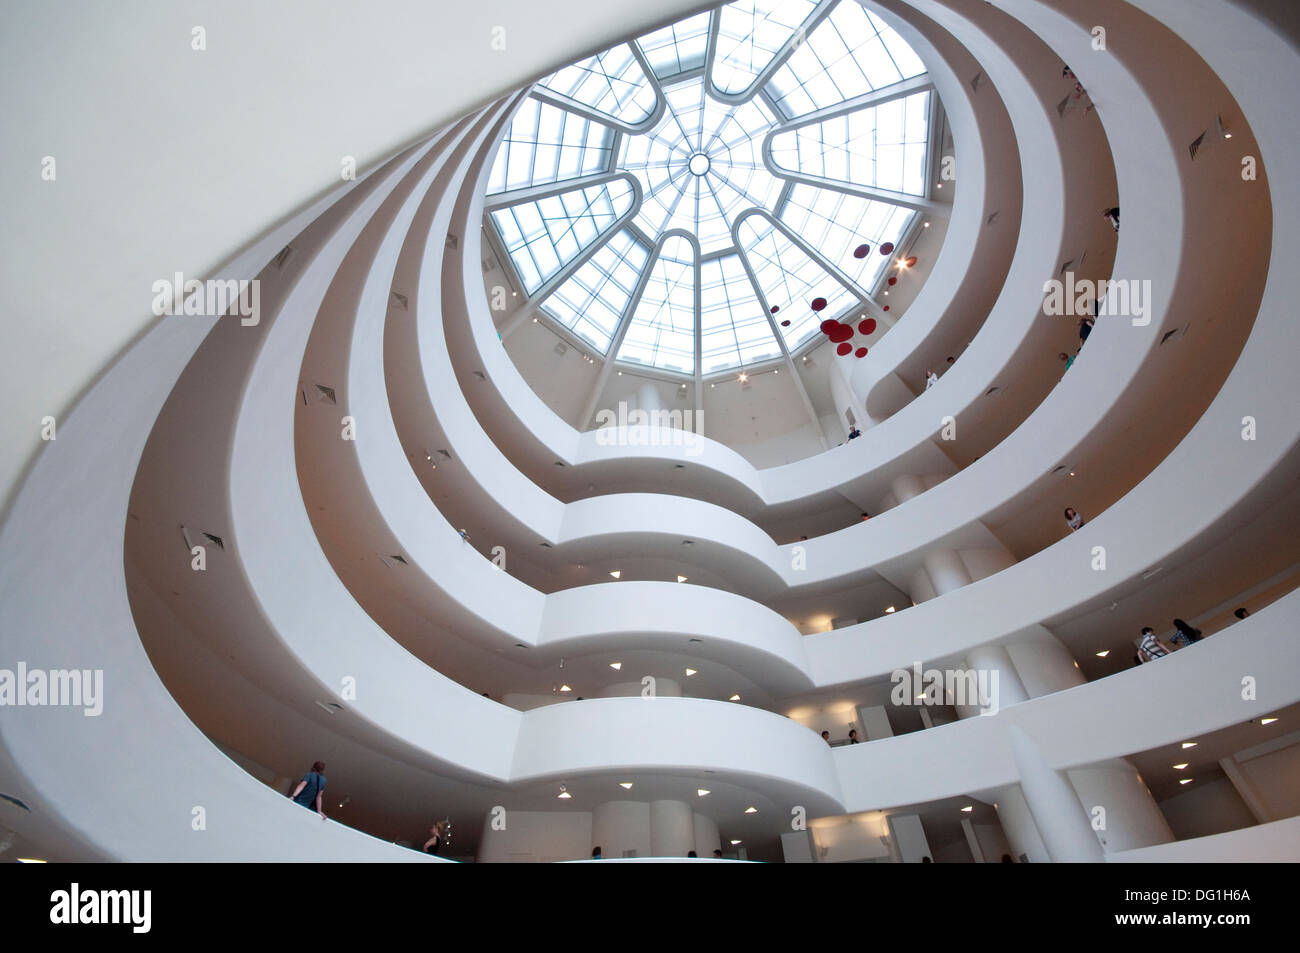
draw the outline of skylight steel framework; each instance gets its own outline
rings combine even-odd
[[[617,364],[671,379],[703,381],[742,370],[785,364],[794,373],[793,357],[821,341],[814,328],[825,318],[872,316],[886,328],[893,324],[871,298],[891,260],[875,255],[844,266],[806,240],[811,233],[847,262],[856,236],[874,252],[886,240],[900,247],[918,230],[920,216],[945,216],[949,207],[930,198],[938,104],[930,77],[902,39],[855,0],[738,0],[620,44],[542,80],[520,106],[521,130],[512,123],[497,154],[486,204],[489,238],[527,299],[500,330],[504,339],[530,319],[545,319],[585,352],[603,359],[599,389]],[[599,186],[621,190],[623,181],[633,184],[632,207],[595,233],[589,223],[562,244],[573,253],[538,285],[535,263],[520,260],[520,236],[504,239],[497,218],[503,210]],[[627,340],[668,237],[687,238],[694,251],[692,360],[684,360],[683,289],[652,325],[643,310],[636,345]],[[773,145],[795,141],[795,157],[825,146],[816,166],[882,161],[880,148],[893,148],[887,177],[912,183],[914,192],[883,188],[780,164]],[[876,109],[909,110],[901,143],[877,144]],[[808,300],[783,300],[768,278],[786,259],[800,261],[800,278],[783,286]],[[852,122],[860,141],[847,159],[848,143],[827,142],[828,134]],[[813,314],[808,303],[814,296],[832,299],[840,306]],[[763,235],[741,225],[762,222]]]

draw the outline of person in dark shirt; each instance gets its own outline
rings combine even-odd
[[[1234,616],[1239,620],[1244,620],[1250,615],[1249,611],[1244,607],[1240,607],[1234,611]]]
[[[326,779],[324,775],[325,766],[323,762],[317,761],[313,765],[311,770],[294,789],[290,796],[299,805],[310,810],[315,810],[323,820],[327,818],[322,806]]]
[[[1171,637],[1172,643],[1185,647],[1201,640],[1202,634],[1200,630],[1193,627],[1181,619],[1174,619],[1173,623],[1175,630]]]
[[[860,743],[858,738],[856,729],[851,729],[849,733],[849,744],[856,744]]]
[[[848,435],[848,440],[851,440],[861,436],[861,431],[854,426],[851,429]]]

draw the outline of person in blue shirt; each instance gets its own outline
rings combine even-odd
[[[313,764],[312,768],[298,784],[289,796],[299,805],[310,810],[315,810],[323,820],[327,818],[323,810],[323,794],[326,784],[326,779],[324,775],[325,766],[323,762],[318,761]]]

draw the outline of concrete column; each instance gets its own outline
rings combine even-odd
[[[622,857],[629,850],[635,851],[638,857],[652,856],[650,805],[644,802],[630,801],[613,801],[597,805],[592,811],[592,847],[601,846],[604,858]]]
[[[1102,846],[1092,828],[1087,814],[1068,778],[1048,764],[1035,745],[1019,726],[1011,725],[1008,730],[1010,743],[1019,774],[1022,793],[1053,862],[1100,862],[1103,858]]]
[[[1028,696],[1034,698],[1083,684],[1086,680],[1071,653],[1051,632],[1041,625],[1036,625],[1016,635],[1005,645]]]
[[[1070,770],[1068,775],[1090,817],[1097,817],[1094,823],[1102,825],[1095,833],[1107,853],[1172,842],[1175,838],[1164,816],[1138,772],[1129,762],[1121,758]]]
[[[693,813],[694,837],[694,847],[699,858],[712,858],[714,850],[721,849],[721,842],[718,828],[716,822],[710,817],[697,813]]]
[[[970,575],[956,550],[942,547],[928,552],[924,559],[924,566],[937,596],[942,595],[968,585],[972,581]]]
[[[892,841],[897,850],[900,863],[918,863],[927,855],[933,862],[933,856],[920,819],[919,815],[889,815],[888,822]]]
[[[656,800],[649,804],[651,857],[685,857],[695,844],[695,831],[692,808],[684,802],[676,800]]]
[[[994,806],[1015,862],[1047,863],[1050,858],[1019,785],[1011,785],[996,792]]]
[[[897,504],[901,504],[912,498],[921,494],[925,488],[922,478],[916,475],[907,474],[895,478],[891,485],[892,492]]]
[[[980,693],[988,692],[988,705],[956,705],[958,716],[964,718],[982,714],[986,710],[992,715],[1004,708],[1027,700],[1028,695],[1006,648],[999,644],[989,644],[970,650],[967,655],[967,666],[975,674]]]

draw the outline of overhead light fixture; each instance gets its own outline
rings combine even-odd
[[[750,806],[745,809],[744,814],[754,814],[758,812],[756,807]]]
[[[609,663],[609,667],[617,671],[621,670],[622,662],[612,662],[614,663]]]
[[[1180,746],[1185,749],[1191,748],[1197,746],[1198,742],[1185,742]]]
[[[697,796],[700,797],[708,796],[711,792],[707,789],[697,789]]]
[[[617,372],[618,377],[619,376],[622,376],[622,372],[621,370]]]
[[[610,576],[616,579],[621,579],[621,570],[615,570],[608,572]]]
[[[538,322],[538,318],[537,317],[533,317],[532,320],[533,323],[537,323]]]
[[[566,684],[561,684],[559,691],[562,693],[567,693],[572,691],[571,687]]]
[[[1261,725],[1268,725],[1278,721],[1278,717],[1269,717],[1267,718],[1263,718],[1259,721]]]
[[[740,845],[743,841],[739,839],[731,839],[729,843],[733,846]]]
[[[558,799],[571,799],[572,795],[568,793],[566,787],[563,785],[561,785],[559,794],[557,796]]]
[[[1188,778],[1180,780],[1180,785],[1184,785],[1192,783],[1192,779]]]
[[[897,611],[895,606],[891,605],[885,609],[885,614],[892,614]]]
[[[48,863],[47,860],[34,858],[17,858],[17,863],[30,864],[44,864]]]
[[[688,577],[679,574],[676,578],[677,582],[680,583],[687,581]]]
[[[730,701],[737,702],[741,700],[741,696],[738,694],[733,694],[729,699]]]
[[[922,224],[924,228],[929,228],[930,226],[930,222],[926,222]]]
[[[634,787],[634,782],[620,782],[619,786],[626,790],[630,790]]]
[[[1109,654],[1109,650],[1104,650],[1099,652],[1095,653],[1097,657],[1102,658],[1106,658]]]
[[[742,371],[738,376],[738,380],[742,383],[748,382],[748,375]]]
[[[969,813],[973,811],[973,805],[967,805],[960,809],[964,813]]]
[[[1171,766],[1176,770],[1182,770],[1186,769],[1190,764],[1185,762]]]
[[[687,677],[694,676],[698,671],[688,667],[684,670]]]

